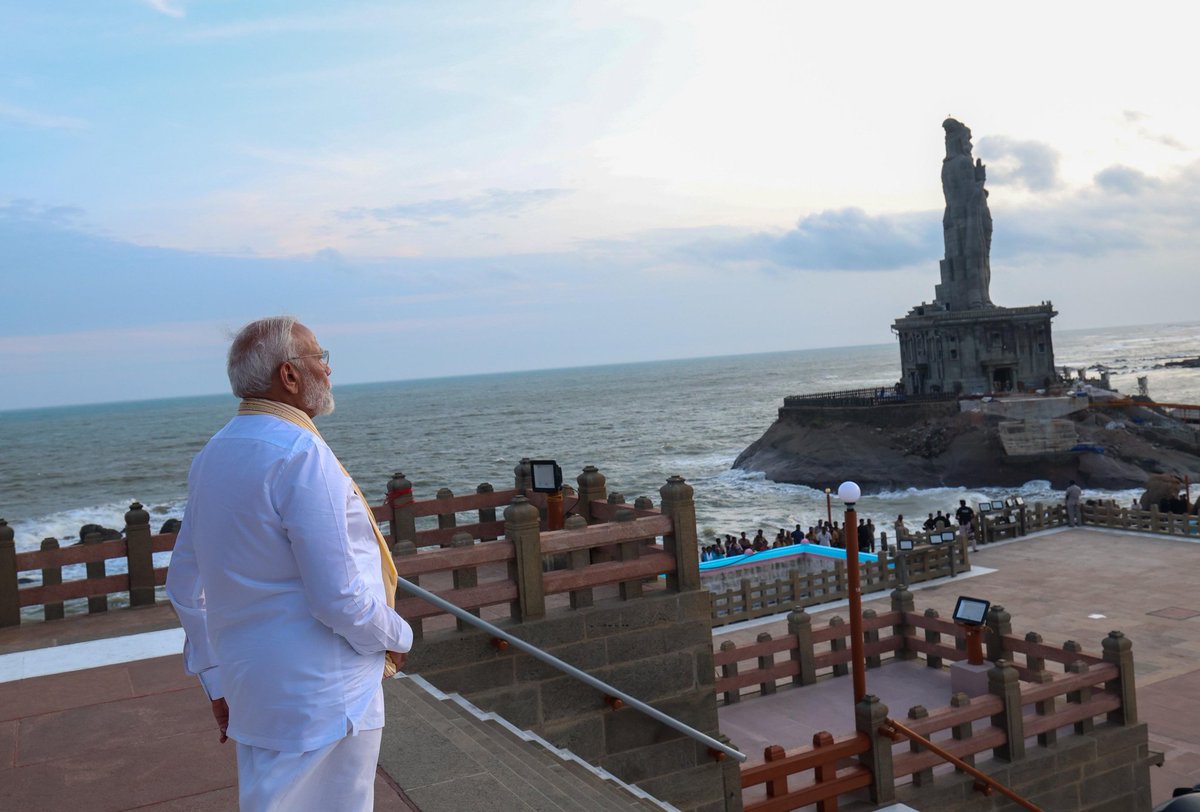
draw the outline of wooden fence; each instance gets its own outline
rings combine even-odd
[[[784,612],[793,607],[806,607],[846,598],[849,594],[845,564],[837,560],[833,569],[803,574],[793,569],[787,578],[758,583],[743,578],[738,589],[713,594],[713,625],[718,626]],[[970,569],[969,556],[966,539],[938,544],[922,544],[911,551],[901,552],[894,549],[881,553],[878,561],[861,563],[860,580],[864,592],[888,590],[902,584],[910,585],[956,574]]]
[[[546,533],[546,496],[523,487],[499,491],[486,484],[467,496],[455,496],[444,488],[433,500],[414,501],[409,481],[398,473],[388,484],[388,499],[372,511],[386,526],[400,576],[420,583],[460,607],[477,612],[489,606],[506,605],[513,616],[536,617],[544,613],[547,596],[565,594],[571,607],[589,606],[595,587],[613,584],[622,600],[638,596],[646,583],[656,583],[664,575],[667,589],[699,589],[698,558],[692,490],[680,477],[673,477],[660,489],[661,511],[645,496],[628,505],[621,494],[607,494],[603,476],[589,466],[581,476],[579,493],[570,495],[566,507],[575,511],[564,529]],[[65,601],[87,598],[89,614],[108,610],[110,596],[128,593],[129,606],[153,605],[156,600],[155,587],[165,584],[167,567],[154,567],[153,554],[173,550],[176,534],[152,534],[149,515],[138,502],[126,513],[123,538],[102,542],[98,533],[86,535],[80,544],[60,549],[56,539],[45,540],[40,551],[16,553],[12,529],[0,519],[0,626],[20,625],[23,607],[42,606],[44,620],[63,618]],[[401,591],[397,595],[397,608],[419,632],[425,619],[442,613],[434,607]],[[63,567],[84,564],[86,577],[63,581]],[[417,531],[415,524],[420,517],[437,517],[437,528]],[[21,573],[40,571],[41,585],[22,584]],[[126,572],[108,573],[107,563],[124,558]],[[466,513],[473,521],[460,525],[457,520]]]
[[[1091,734],[1098,718],[1124,727],[1138,723],[1131,642],[1116,630],[1101,641],[1102,655],[1088,654],[1074,640],[1057,647],[1046,645],[1035,632],[1018,638],[1011,633],[1011,618],[1003,607],[993,606],[988,614],[987,659],[995,663],[988,675],[989,693],[974,698],[956,693],[948,707],[932,709],[916,706],[907,710],[906,726],[963,759],[986,753],[1010,762],[1025,757],[1026,737],[1036,737],[1038,747],[1050,747],[1068,727],[1075,735]],[[742,771],[743,788],[766,786],[766,800],[747,804],[747,812],[793,809],[810,803],[835,810],[838,796],[889,775],[892,781],[910,776],[917,787],[934,782],[933,768],[943,761],[936,755],[905,742],[896,744],[880,733],[887,707],[855,709],[860,728],[855,735],[834,740],[827,732],[816,735],[813,746],[787,754],[775,746],[765,750],[766,763]],[[822,675],[841,676],[850,669],[849,626],[835,617],[825,629],[814,629],[802,608],[789,616],[789,634],[774,640],[764,633],[756,643],[739,647],[726,640],[713,657],[719,674],[714,688],[725,703],[738,702],[747,687],[769,695],[782,681],[809,685]],[[879,615],[869,610],[864,612],[866,667],[880,668],[884,653],[899,659],[925,658],[928,667],[940,669],[946,661],[966,660],[965,637],[957,624],[939,618],[935,610],[916,613],[909,591],[897,588],[892,597],[892,611]],[[860,755],[860,764],[837,768],[842,758]]]

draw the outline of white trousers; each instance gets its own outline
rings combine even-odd
[[[349,735],[321,749],[299,753],[287,753],[237,743],[239,807],[242,812],[372,812],[374,805],[374,784],[382,733],[380,728]]]

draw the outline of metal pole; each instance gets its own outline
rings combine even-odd
[[[845,533],[849,607],[854,700],[856,704],[865,698],[866,690],[864,639],[862,624],[861,584],[856,512],[852,506],[847,506],[845,513]]]
[[[742,762],[747,761],[747,755],[703,733],[627,694],[533,645],[502,630],[494,625],[475,616],[459,607],[403,578],[398,578],[398,587],[408,593],[424,600],[464,621],[481,629],[539,660],[592,687],[609,697],[614,698],[665,725],[704,744],[713,750]]]
[[[827,526],[830,531],[832,531],[831,497],[831,488],[825,488],[825,492],[827,505]]]

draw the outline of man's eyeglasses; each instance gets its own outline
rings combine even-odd
[[[308,354],[286,359],[288,361],[292,361],[312,357],[318,357],[322,363],[327,366],[329,365],[330,354],[330,350],[324,350],[319,353]]]

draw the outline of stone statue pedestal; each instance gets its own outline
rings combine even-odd
[[[950,668],[952,693],[964,693],[970,697],[980,696],[988,693],[988,686],[987,675],[993,666],[989,663],[974,664],[964,661],[958,661],[951,664]]]

